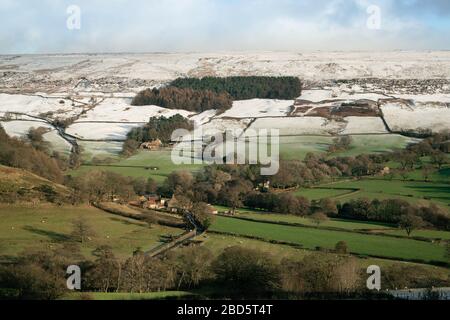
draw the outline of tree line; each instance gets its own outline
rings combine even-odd
[[[263,99],[281,99],[290,100],[298,98],[301,94],[301,89],[302,85],[299,78],[295,77],[281,77],[259,76],[238,76],[234,77],[215,77],[193,78],[179,78],[171,82],[169,86],[185,89],[189,88],[196,90],[209,90],[218,93],[228,93],[234,100],[242,100],[258,98]]]
[[[342,218],[357,220],[382,222],[398,224],[403,230],[404,228],[409,236],[415,229],[419,229],[423,227],[434,227],[443,230],[450,231],[450,218],[444,210],[434,204],[428,206],[412,204],[406,201],[400,199],[372,200],[362,198],[353,200],[338,206],[338,216]]]
[[[225,299],[285,299],[366,297],[371,294],[366,289],[366,274],[356,258],[338,252],[333,255],[313,254],[303,259],[285,258],[280,261],[268,252],[238,246],[228,247],[215,256],[207,247],[190,247],[168,252],[164,256],[152,258],[145,255],[140,249],[136,249],[132,256],[125,260],[117,258],[109,246],[101,246],[92,251],[93,259],[86,260],[81,253],[81,242],[68,241],[54,249],[44,252],[26,252],[19,257],[14,265],[0,267],[0,299],[52,300],[63,297],[70,292],[66,289],[65,277],[67,265],[78,264],[82,271],[82,299],[88,300],[93,298],[88,292],[121,293],[142,293],[175,290],[189,291],[199,289],[207,293],[208,298]],[[383,288],[448,286],[448,281],[430,276],[428,270],[422,267],[396,264],[384,268],[382,275]],[[336,244],[337,249],[342,245]]]

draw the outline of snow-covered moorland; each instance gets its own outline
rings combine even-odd
[[[285,53],[275,52],[231,53],[141,54],[60,55],[0,56],[0,122],[9,135],[23,137],[31,127],[42,126],[50,129],[45,138],[60,149],[70,148],[67,141],[61,138],[53,125],[55,121],[65,120],[67,124],[66,132],[80,140],[123,141],[128,131],[147,122],[150,117],[159,116],[169,117],[178,114],[190,119],[205,131],[212,129],[222,131],[229,129],[279,129],[282,135],[379,134],[383,133],[430,130],[436,131],[450,129],[450,52],[331,52]],[[154,106],[131,106],[131,99],[140,90],[151,87],[161,87],[177,77],[230,76],[245,75],[298,76],[303,82],[303,93],[296,101],[257,99],[234,102],[232,108],[223,113],[211,110],[198,114],[182,110],[171,110]],[[367,113],[359,112],[365,108],[372,111]]]

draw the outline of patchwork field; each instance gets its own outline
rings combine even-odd
[[[210,231],[230,233],[245,236],[259,237],[268,240],[285,241],[290,243],[299,244],[308,249],[314,249],[318,247],[333,249],[337,242],[341,241],[345,241],[348,245],[350,252],[362,255],[370,255],[380,257],[399,259],[443,262],[447,261],[445,257],[445,247],[437,244],[409,239],[400,239],[382,236],[372,235],[366,235],[342,231],[334,231],[281,225],[247,221],[225,217],[217,217]]]
[[[431,201],[446,206],[450,205],[450,184],[444,183],[439,183],[415,181],[408,181],[394,180],[387,182],[386,180],[370,179],[369,178],[360,180],[339,182],[334,184],[330,189],[334,192],[344,191],[350,189],[360,189],[359,193],[350,193],[348,197],[344,195],[340,200],[347,200],[357,198],[381,199],[392,198],[400,198],[408,201],[415,202],[422,201],[426,202]],[[310,189],[303,191],[299,191],[297,194],[307,197],[314,197],[318,189]],[[323,188],[321,191],[326,192]]]
[[[313,227],[323,229],[329,228],[340,229],[343,231],[365,231],[380,234],[378,233],[407,237],[406,231],[399,229],[396,225],[392,224],[377,222],[361,221],[342,219],[331,219],[322,222],[319,226],[310,219],[292,215],[282,214],[278,214],[260,211],[248,209],[237,209],[238,217],[257,221],[275,223],[285,223],[295,225]],[[450,232],[433,230],[415,230],[412,235],[414,237],[420,237],[432,240],[439,239],[446,240],[450,240]],[[230,208],[215,206],[222,211],[226,211]]]
[[[142,151],[132,157],[115,162],[110,165],[84,165],[70,173],[75,175],[93,170],[106,170],[118,173],[126,176],[137,177],[152,178],[159,183],[163,182],[168,175],[173,172],[185,170],[190,171],[195,171],[200,169],[202,165],[191,164],[183,165],[178,165],[174,164],[171,158],[171,151],[165,150],[159,151]]]
[[[300,217],[292,215],[275,214],[269,213],[253,212],[248,212],[245,209],[238,217],[248,218],[256,220],[272,222],[283,222],[295,224],[299,224],[307,226],[317,226],[311,219]],[[363,222],[339,219],[331,219],[320,224],[320,227],[328,227],[341,229],[346,230],[380,230],[380,231],[392,229],[394,226],[387,224],[372,222]]]

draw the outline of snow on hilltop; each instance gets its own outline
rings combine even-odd
[[[23,136],[32,127],[44,126],[50,130],[45,137],[63,151],[71,150],[67,141],[61,138],[51,125],[54,120],[68,120],[66,132],[91,148],[95,144],[80,140],[115,141],[114,148],[120,149],[120,141],[124,140],[128,131],[147,122],[150,117],[180,115],[192,120],[204,130],[215,129],[222,131],[229,129],[279,129],[282,135],[380,134],[390,132],[450,129],[450,52],[320,52],[298,53],[265,52],[253,53],[176,53],[146,54],[91,54],[0,56],[0,123],[11,136]],[[131,106],[131,99],[142,89],[163,86],[177,77],[193,77],[216,76],[298,76],[304,84],[302,95],[295,100],[280,100],[256,99],[234,102],[232,108],[221,114],[213,110],[198,114],[182,110],[171,110],[155,106]],[[96,142],[95,147],[102,148],[102,142]]]
[[[156,86],[179,77],[228,76],[246,75],[297,76],[304,80],[311,81],[372,78],[391,79],[450,79],[450,52],[441,51],[417,52],[320,52],[298,53],[267,52],[251,53],[199,53],[123,54],[94,54],[46,55],[0,56],[0,90],[36,90],[46,92],[74,90],[78,92],[126,92],[135,91],[152,85]]]

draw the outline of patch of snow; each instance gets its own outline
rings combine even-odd
[[[298,99],[303,100],[314,102],[320,102],[322,101],[334,99],[332,90],[303,90],[301,95]]]
[[[293,106],[294,102],[293,100],[282,100],[260,99],[253,99],[249,100],[234,101],[233,107],[218,117],[219,118],[224,118],[228,117],[233,118],[250,118],[269,117],[286,116],[291,110],[291,106]]]
[[[0,112],[4,113],[7,112],[13,112],[24,113],[35,116],[46,113],[51,112],[69,117],[81,112],[82,108],[72,107],[72,101],[59,98],[47,98],[39,96],[29,95],[20,95],[0,94]],[[63,105],[59,101],[64,101]]]
[[[448,130],[450,127],[450,108],[444,105],[421,106],[415,105],[416,106],[407,107],[403,104],[393,102],[385,104],[381,107],[386,121],[391,129],[394,131],[429,129],[435,132],[443,130]]]
[[[28,131],[32,128],[37,128],[42,127],[47,129],[50,131],[43,135],[44,140],[50,143],[52,150],[67,154],[71,149],[72,146],[57,133],[55,129],[47,123],[38,121],[8,121],[4,122],[0,122],[1,125],[9,136],[13,137],[22,138],[26,137]]]
[[[67,128],[66,133],[67,133],[76,137],[83,140],[106,140],[121,141],[125,141],[128,133],[130,131],[134,128],[142,126],[142,124],[130,123],[75,123]]]
[[[193,121],[197,126],[203,125],[204,124],[211,120],[211,118],[215,116],[217,112],[216,110],[208,110],[204,112],[199,114],[194,115],[189,117],[189,120]]]
[[[289,118],[264,118],[258,119],[248,128],[257,131],[263,129],[276,129],[280,130],[280,135],[284,136],[295,135],[326,135],[337,134],[345,128],[346,123],[344,122],[330,121],[321,117],[293,117]]]
[[[123,143],[121,142],[93,142],[79,141],[78,143],[83,149],[83,153],[86,154],[91,155],[92,157],[101,155],[110,156],[115,156],[119,154],[122,150],[122,147]]]
[[[147,123],[151,117],[157,117],[161,116],[170,117],[179,114],[187,118],[194,113],[183,110],[174,110],[163,108],[156,106],[131,106],[131,99],[115,98],[107,98],[93,109],[89,111],[78,119],[77,122],[94,121],[130,122],[138,122]]]
[[[422,95],[412,94],[395,94],[393,95],[397,98],[408,100],[408,99],[412,100],[416,102],[435,102],[450,103],[450,94],[426,94]]]
[[[208,131],[219,131],[224,132],[227,130],[235,130],[240,129],[245,130],[252,120],[252,119],[233,120],[227,119],[213,119],[212,121],[201,126],[201,130],[202,129],[204,133]]]
[[[340,133],[349,135],[354,134],[373,134],[388,133],[388,132],[381,118],[379,117],[346,117],[347,124],[344,130]]]
[[[53,130],[53,127],[44,122],[36,121],[7,121],[5,122],[0,122],[0,123],[6,132],[9,136],[14,137],[22,138],[26,136],[28,132],[31,128],[36,128],[43,127],[50,130]]]

